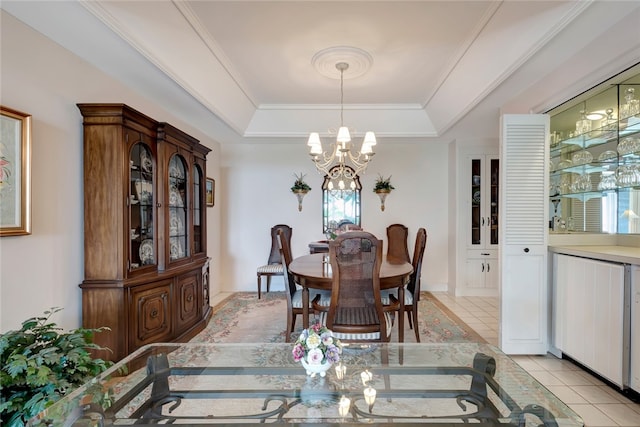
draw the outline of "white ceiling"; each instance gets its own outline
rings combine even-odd
[[[535,56],[552,47],[571,26],[574,47],[577,52],[598,32],[615,25],[631,12],[637,14],[640,2],[532,1],[194,1],[145,1],[35,2],[2,1],[2,8],[63,46],[122,81],[163,103],[169,95],[186,119],[222,143],[290,138],[300,140],[313,130],[325,135],[339,124],[340,81],[321,75],[312,64],[313,55],[324,49],[339,46],[356,47],[368,53],[372,60],[370,70],[355,79],[345,73],[344,92],[344,121],[358,136],[371,129],[380,137],[426,140],[450,134],[474,109],[495,115],[499,107],[509,100],[508,90],[495,97],[499,87],[525,69]],[[561,62],[572,54],[559,47],[555,54]],[[512,87],[511,97],[524,88]]]

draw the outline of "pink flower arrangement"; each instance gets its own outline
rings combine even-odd
[[[323,363],[334,363],[339,361],[342,350],[342,346],[341,341],[334,337],[332,331],[320,323],[316,323],[308,329],[304,329],[294,345],[292,352],[293,357],[296,362],[303,360],[310,365],[319,365]]]

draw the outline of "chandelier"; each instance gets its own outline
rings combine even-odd
[[[330,147],[328,151],[324,151],[320,139],[319,133],[315,132],[310,133],[307,145],[310,147],[310,155],[318,171],[326,175],[334,182],[340,184],[341,190],[348,189],[353,190],[353,180],[355,176],[364,173],[374,153],[373,147],[376,143],[375,133],[371,131],[366,132],[360,150],[354,153],[349,130],[344,124],[343,117],[343,104],[344,92],[343,88],[344,72],[349,68],[349,64],[345,62],[338,62],[335,66],[340,73],[340,126],[337,133],[336,140]]]

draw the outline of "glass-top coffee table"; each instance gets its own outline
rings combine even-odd
[[[576,414],[497,348],[484,344],[387,344],[353,345],[344,348],[340,363],[343,369],[331,368],[325,376],[308,376],[300,364],[295,362],[291,354],[292,344],[153,344],[140,349],[30,421],[31,426],[57,425],[82,426],[179,424],[189,425],[274,423],[317,424],[354,424],[395,425],[401,423],[428,423],[433,426],[449,426],[467,423],[482,426],[583,426],[583,422]]]

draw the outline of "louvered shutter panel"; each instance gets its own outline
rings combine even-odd
[[[547,312],[547,253],[548,199],[546,190],[548,186],[548,151],[549,117],[545,115],[503,115],[501,130],[501,152],[502,170],[500,186],[501,190],[500,244],[501,252],[501,323],[500,346],[507,354],[545,354],[548,349]]]

